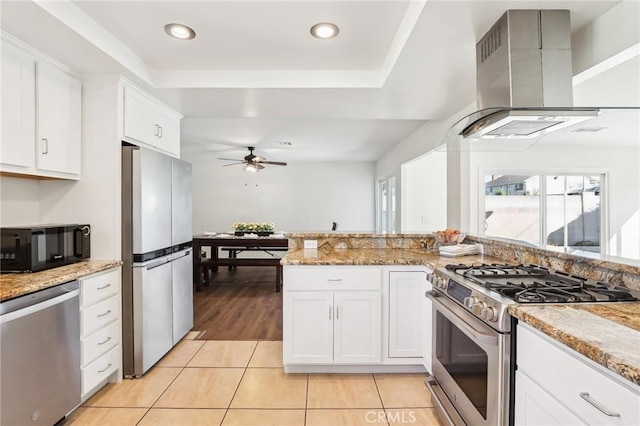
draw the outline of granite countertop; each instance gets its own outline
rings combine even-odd
[[[622,303],[577,304],[565,305],[524,305],[509,307],[509,313],[590,359],[640,386],[640,302]]]
[[[614,372],[636,384],[640,384],[640,303],[614,303],[554,305],[523,305],[511,307],[509,311],[512,315]],[[485,255],[473,255],[454,257],[440,256],[438,252],[415,249],[387,248],[371,248],[335,249],[324,247],[320,249],[300,249],[287,252],[280,262],[284,265],[421,265],[431,268],[441,267],[453,263],[512,263],[499,258]]]
[[[453,257],[440,256],[438,252],[432,251],[384,248],[336,249],[322,248],[324,249],[301,249],[287,252],[281,261],[281,265],[422,265],[432,269],[454,263],[505,263],[499,259],[493,257],[481,255],[472,255]]]
[[[92,260],[74,263],[40,272],[19,274],[4,274],[0,275],[0,302],[18,297],[61,284],[95,273],[99,272],[122,265],[122,261],[107,261]]]

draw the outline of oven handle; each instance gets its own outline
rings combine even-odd
[[[425,296],[435,303],[444,308],[443,314],[449,318],[454,324],[462,329],[472,336],[477,341],[488,345],[497,346],[498,344],[498,336],[493,334],[486,334],[477,330],[453,313],[453,318],[449,315],[445,315],[451,310],[438,299],[439,294],[434,290],[430,290],[425,293]]]

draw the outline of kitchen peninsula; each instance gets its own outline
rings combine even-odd
[[[536,264],[563,272],[636,290],[640,289],[640,268],[606,259],[584,258],[496,240],[468,236],[464,243],[481,243],[485,254],[452,258],[440,256],[434,248],[435,243],[431,235],[423,234],[311,233],[291,233],[286,236],[289,240],[289,252],[283,257],[284,275],[285,318],[284,325],[285,368],[289,371],[362,371],[362,363],[368,371],[378,371],[379,366],[395,362],[389,355],[389,342],[393,340],[393,327],[385,320],[381,326],[383,355],[373,361],[356,364],[358,368],[349,367],[348,363],[328,361],[328,356],[316,356],[317,364],[307,356],[296,362],[295,347],[289,339],[297,338],[303,328],[298,328],[297,315],[305,313],[303,309],[293,312],[295,301],[292,296],[301,293],[331,293],[332,300],[340,296],[340,291],[382,293],[382,318],[393,318],[394,309],[390,293],[393,283],[393,274],[405,272],[422,273],[423,286],[414,283],[411,295],[404,300],[403,313],[411,312],[413,305],[406,305],[407,301],[420,300],[424,309],[427,303],[424,292],[432,286],[426,279],[437,268],[453,263],[485,263]],[[523,322],[566,345],[581,355],[606,369],[635,388],[640,384],[640,353],[627,350],[635,342],[640,344],[640,323],[634,320],[640,313],[640,301],[632,302],[600,304],[575,304],[565,309],[561,304],[543,308],[533,305],[510,308],[509,312]],[[416,321],[421,316],[429,325],[420,330],[425,358],[421,363],[430,372],[430,311],[427,315],[413,312],[409,314]],[[575,324],[567,328],[573,317],[581,315],[590,317],[589,332],[579,332],[580,327]],[[620,334],[621,339],[608,339],[599,343],[587,337],[607,334],[614,325]],[[325,301],[323,305],[316,301],[323,318],[338,316],[331,312],[333,302]],[[303,249],[305,240],[316,240],[318,249]],[[417,357],[409,356],[402,363],[415,366],[419,363]],[[368,279],[358,281],[356,277],[361,272],[369,273]],[[341,272],[355,271],[352,275],[340,276]],[[320,329],[312,337],[318,342]],[[400,288],[404,282],[399,281],[396,288]],[[371,276],[374,267],[377,272]],[[338,329],[333,325],[332,332]]]

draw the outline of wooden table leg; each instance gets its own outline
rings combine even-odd
[[[279,263],[276,267],[276,292],[280,292],[282,285],[283,267]]]

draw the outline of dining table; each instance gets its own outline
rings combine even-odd
[[[253,234],[238,235],[211,233],[193,235],[193,280],[196,290],[200,290],[202,285],[209,285],[211,278],[220,268],[225,266],[231,269],[241,266],[270,266],[276,268],[276,276],[275,288],[278,293],[282,286],[282,266],[280,262],[280,256],[275,253],[288,251],[288,239],[281,234],[272,234],[265,236],[260,236]],[[261,257],[237,257],[242,252],[254,253],[261,252],[270,255]],[[204,256],[205,247],[209,247],[209,257]],[[228,256],[220,256],[227,252]]]

